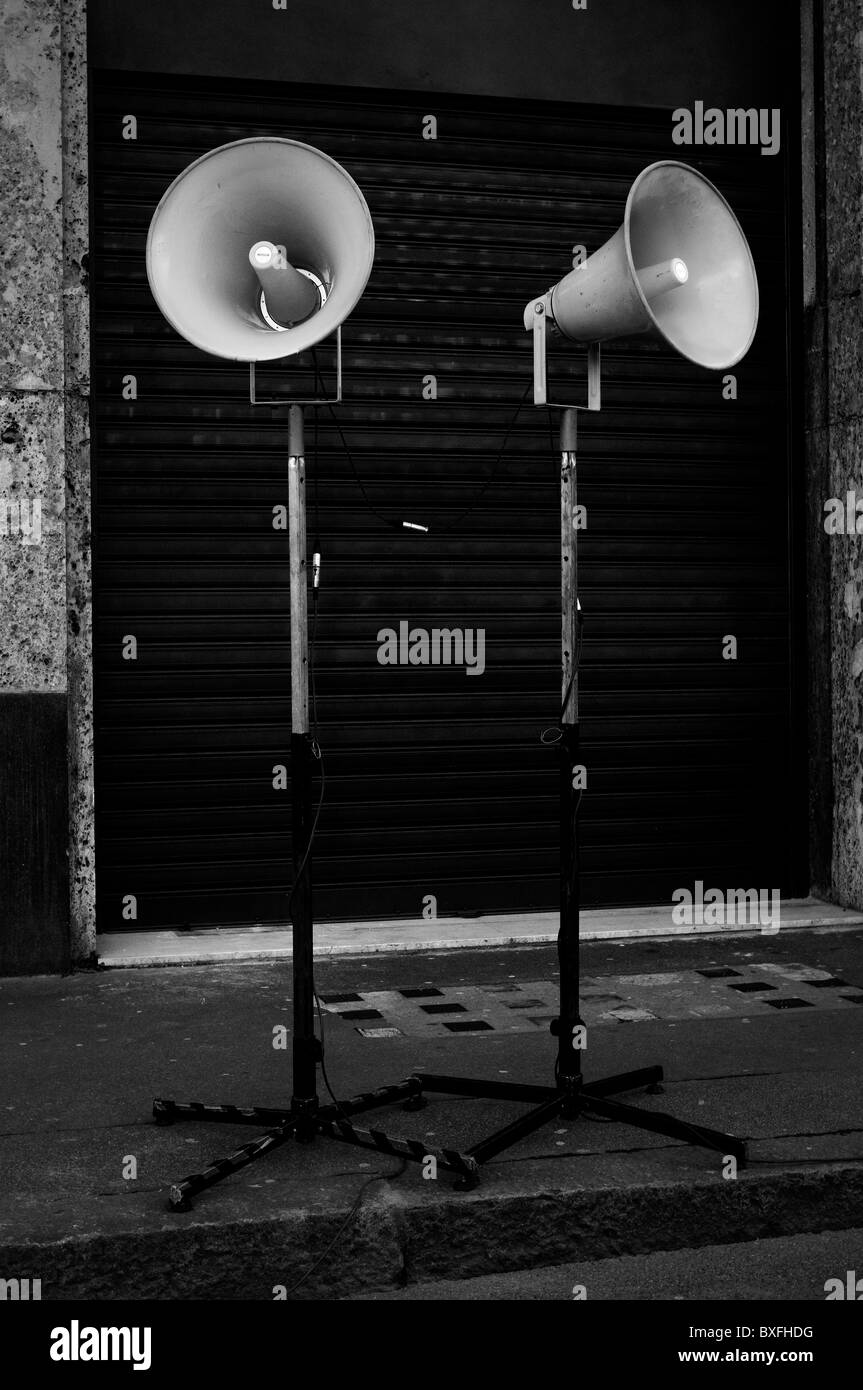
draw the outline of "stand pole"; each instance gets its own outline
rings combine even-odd
[[[579,753],[578,686],[579,617],[576,518],[577,495],[577,410],[565,409],[560,417],[561,477],[560,486],[562,627],[561,638],[560,843],[560,917],[558,939],[558,955],[560,970],[560,1011],[558,1027],[557,1085],[567,1096],[564,1112],[571,1119],[577,1112],[575,1101],[582,1085],[581,1059],[584,1033],[580,1012],[579,946],[579,881],[577,816],[580,793],[574,789],[574,775]]]
[[[302,405],[292,404],[289,413],[289,482],[288,486],[291,693],[291,796],[294,885],[291,899],[294,1009],[292,1114],[301,1119],[313,1115],[318,1105],[316,1085],[317,1042],[314,1026],[313,941],[311,858],[308,852],[312,825],[312,753],[309,724],[309,697],[304,417]],[[298,1138],[313,1138],[313,1130],[300,1122]]]

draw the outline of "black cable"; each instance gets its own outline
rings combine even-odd
[[[319,450],[319,412],[315,409],[314,416],[314,432],[313,447],[314,469],[314,516],[315,542],[313,548],[314,553],[320,553],[320,519],[319,496],[319,474],[320,470],[319,461],[320,457]]]
[[[309,674],[311,702],[313,749],[317,749],[317,755],[321,770],[321,791],[318,809],[309,839],[304,864],[311,850],[318,819],[323,802],[325,783],[323,757],[318,738],[318,729],[315,680],[315,639],[318,611],[318,590],[313,587],[313,616],[309,658]],[[339,1114],[347,1118],[343,1109],[331,1086],[326,1068],[325,1053],[325,1033],[322,1008],[313,977],[312,982],[312,991],[318,1017],[321,1072],[329,1095]]]
[[[473,512],[496,477],[514,427],[533,387],[532,380],[527,386],[507,426],[502,443],[488,476],[469,506],[445,527],[436,529],[435,535],[447,535],[467,516]],[[354,479],[368,509],[390,529],[401,532],[405,529],[405,521],[398,522],[380,512],[371,501],[360,478],[350,449],[347,443],[341,424],[332,404],[328,401],[327,406],[339,436],[342,447],[350,465]],[[312,349],[316,386],[325,391],[325,385],[318,363],[316,351]],[[423,532],[428,532],[429,527],[422,527]]]
[[[553,426],[553,410],[549,408],[547,414],[547,420],[552,457],[560,453],[560,443],[559,438],[555,433]]]
[[[323,766],[323,760],[320,750],[316,756],[320,763],[320,771],[321,785],[318,803],[311,831],[304,856],[296,873],[288,898],[288,915],[290,915],[294,896],[309,858],[323,803],[326,781]]]
[[[343,450],[349,462],[354,479],[361,494],[369,510],[385,524],[392,529],[400,531],[404,528],[384,515],[375,508],[367,494],[357,471],[351,451],[348,446],[340,422],[331,402],[327,402],[328,409],[339,436]],[[316,389],[320,388],[323,395],[326,391],[326,386],[319,366],[316,349],[312,349],[312,355]]]
[[[576,649],[572,672],[561,703],[560,718],[561,724],[565,715],[571,692],[580,668],[583,639],[583,616],[579,606],[576,615],[577,636]],[[547,746],[553,746],[560,742],[562,735],[562,728],[558,725],[543,730],[540,736],[540,741]],[[556,737],[546,737],[551,734]]]
[[[324,795],[325,779],[323,763],[323,757],[318,738],[318,729],[315,680],[315,639],[318,611],[318,590],[313,586],[313,617],[309,659],[309,670],[312,722],[313,748],[317,748],[321,769],[321,792],[318,810],[310,837],[304,862],[310,852]],[[333,1103],[338,1112],[343,1118],[347,1117],[330,1083],[326,1067],[325,1052],[325,1033],[322,1006],[312,977],[312,991],[317,1013],[319,1029],[320,1061],[321,1070],[326,1088]],[[314,469],[317,476],[317,455]]]
[[[289,907],[312,849],[324,799],[326,783],[323,755],[318,735],[318,725],[315,672],[316,640],[319,590],[313,581],[312,596],[312,621],[309,648],[309,681],[311,700],[311,717],[312,751],[319,763],[321,783],[319,800],[308,843],[289,898]],[[313,979],[311,985],[318,1019],[321,1071],[327,1091],[338,1113],[347,1119],[346,1114],[330,1083],[326,1067],[325,1050],[325,1032],[322,1007]],[[319,477],[318,416],[317,410],[315,414],[314,451],[314,476],[315,554],[320,552],[320,518],[318,481]]]
[[[313,612],[309,646],[309,681],[311,700],[311,747],[313,755],[319,763],[320,774],[320,792],[317,807],[303,857],[295,874],[288,900],[288,916],[290,916],[295,893],[300,882],[313,847],[324,800],[326,785],[326,778],[323,755],[318,735],[315,671],[316,639],[318,612],[318,587],[313,584],[312,594]],[[345,1114],[331,1087],[325,1067],[325,1047],[323,1017],[320,1001],[312,978],[311,984],[318,1017],[320,1033],[320,1059],[322,1072],[327,1090],[339,1114]],[[314,498],[316,538],[315,553],[319,551],[320,539],[318,484],[319,466],[317,419],[316,413],[314,457]]]
[[[310,855],[321,814],[321,809],[324,804],[324,793],[327,788],[327,774],[324,769],[324,754],[318,741],[318,715],[317,696],[315,696],[314,675],[315,638],[318,628],[318,590],[314,587],[311,591],[311,632],[309,640],[309,685],[311,697],[311,753],[320,765],[321,791],[304,855],[293,879],[293,883],[288,896],[288,911],[289,915],[295,893],[302,877]],[[315,473],[317,473],[317,460],[315,460]]]
[[[286,1299],[294,1294],[311,1276],[322,1264],[343,1234],[359,1212],[365,1192],[374,1182],[387,1181],[400,1177],[405,1171],[407,1164],[407,1159],[402,1159],[399,1169],[393,1173],[375,1175],[366,1180],[361,1187],[353,1204],[347,1216],[335,1234],[322,1253],[309,1268],[286,1292]]]
[[[507,447],[508,442],[520,414],[533,388],[533,383],[531,380],[526,387],[522,396],[509,422],[500,448],[491,470],[485,482],[469,506],[444,528],[438,529],[434,534],[439,535],[448,534],[467,516],[473,512],[495,479]]]
[[[349,1120],[349,1116],[337,1098],[330,1083],[326,1067],[325,1052],[325,1032],[322,1008],[319,997],[313,985],[313,993],[319,1025],[320,1061],[321,1071],[327,1091],[337,1111],[344,1119]]]
[[[321,789],[317,808],[305,852],[295,877],[288,901],[289,916],[294,895],[311,852],[323,803],[326,783],[323,756],[318,737],[315,679],[315,643],[318,609],[318,589],[313,587],[313,615],[309,653],[309,673],[312,719],[312,750],[320,765]],[[455,518],[441,534],[451,530],[466,516],[474,510],[495,478],[511,434],[532,387],[529,383],[508,425],[499,451],[488,477],[469,507]],[[358,488],[369,510],[389,528],[401,532],[405,527],[375,509],[364,488],[338,417],[331,403],[327,403],[342,446]],[[322,1006],[313,981],[312,990],[318,1016],[321,1072],[330,1098],[340,1115],[345,1113],[330,1083],[326,1068],[325,1053],[325,1031]],[[320,414],[315,411],[314,466],[315,552],[320,551],[319,470],[318,427]],[[325,395],[326,389],[316,351],[312,348],[315,388]]]

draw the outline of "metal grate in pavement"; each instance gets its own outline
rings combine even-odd
[[[766,1016],[798,1008],[845,1009],[863,1002],[863,989],[825,971],[799,963],[757,963],[732,969],[719,966],[701,970],[585,978],[582,982],[582,1016],[587,1027],[699,1018]],[[388,1027],[358,1030],[365,1036],[392,1036],[388,1028],[410,1037],[438,1037],[465,1032],[517,1033],[546,1031],[559,1006],[557,978],[542,981],[512,982],[479,986],[409,988],[323,996],[326,1011],[350,1022],[375,1018]],[[452,1014],[465,1015],[454,1021]]]

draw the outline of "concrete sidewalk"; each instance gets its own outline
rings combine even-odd
[[[149,1119],[154,1095],[240,1104],[284,1105],[290,1094],[290,1053],[273,1047],[274,1030],[290,1025],[289,972],[272,962],[101,972],[0,983],[1,1053],[5,1084],[0,1112],[0,1277],[41,1278],[43,1298],[272,1298],[279,1287],[297,1298],[341,1298],[421,1281],[474,1277],[540,1266],[863,1226],[863,1007],[863,931],[821,932],[585,946],[582,973],[599,1005],[591,1022],[586,1060],[588,1079],[661,1061],[666,1068],[667,1094],[625,1099],[749,1138],[753,1164],[735,1179],[725,1179],[720,1155],[604,1121],[560,1122],[532,1136],[487,1165],[477,1191],[456,1194],[447,1175],[425,1182],[418,1166],[327,1141],[286,1145],[197,1199],[194,1211],[179,1216],[164,1209],[169,1183],[250,1141],[256,1129],[186,1123],[158,1130]],[[554,982],[555,951],[543,946],[461,953],[378,955],[320,962],[317,987],[333,1012],[325,1015],[327,1071],[340,1097],[401,1079],[415,1068],[551,1084],[554,1047],[542,1015],[514,1009],[509,1030],[499,1004]],[[445,1015],[430,1027],[364,1037],[339,994],[391,998],[419,988],[443,1002],[468,989],[479,1019],[490,996],[488,1031],[447,1032]],[[422,1112],[376,1111],[373,1123],[434,1146],[466,1146],[509,1121],[521,1108],[497,1103],[435,1096]],[[630,1006],[647,989],[653,1008]],[[713,1012],[704,1012],[703,989],[710,989]],[[735,1001],[716,1013],[716,999]]]
[[[484,915],[475,917],[316,923],[315,950],[318,958],[406,952],[453,950],[550,944],[557,939],[559,916],[557,911]],[[240,928],[210,928],[112,933],[97,937],[99,963],[107,968],[215,963],[225,961],[288,959],[292,953],[291,927],[249,926]],[[716,932],[714,927],[675,925],[671,904],[653,906],[582,911],[579,936],[582,942],[599,941],[655,940],[670,937],[682,939]],[[781,902],[782,931],[863,926],[863,914],[811,898],[787,900]],[[737,930],[725,928],[726,936]]]

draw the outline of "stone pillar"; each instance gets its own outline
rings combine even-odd
[[[843,905],[863,909],[863,298],[863,0],[804,0],[804,207],[807,374],[806,414],[811,853],[813,891]],[[849,493],[860,503],[856,527],[849,504]]]
[[[0,973],[58,970],[92,951],[92,778],[90,766],[89,395],[87,100],[84,0],[5,0],[0,18],[0,131],[6,224],[0,237],[4,287],[0,296],[0,787]]]

